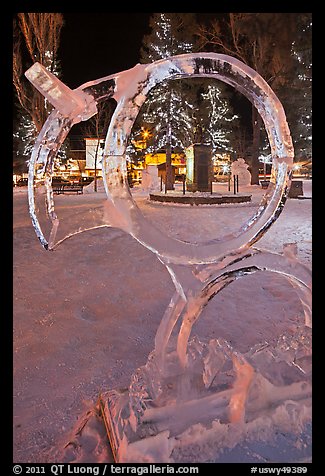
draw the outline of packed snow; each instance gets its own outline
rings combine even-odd
[[[41,247],[31,224],[28,212],[27,189],[14,189],[14,462],[108,462],[112,459],[103,423],[98,414],[98,395],[108,390],[127,388],[134,370],[146,363],[148,355],[154,347],[154,339],[159,323],[174,291],[174,286],[166,269],[154,255],[126,233],[116,228],[100,228],[75,235],[49,253]],[[262,276],[257,273],[240,280],[221,291],[218,298],[210,301],[196,328],[197,335],[204,335],[208,328],[210,338],[223,338],[243,352],[265,339],[276,338],[284,328],[293,328],[296,322],[303,319],[303,310],[295,292],[283,278],[266,272]],[[223,236],[236,230],[252,215],[264,192],[258,187],[241,187],[240,192],[252,192],[252,203],[198,206],[151,203],[142,189],[132,189],[134,197],[143,214],[163,231],[178,239],[198,243]],[[222,442],[227,439],[224,451],[216,451],[211,457],[221,462],[306,461],[310,459],[311,436],[308,430],[302,434],[284,433],[280,423],[286,419],[290,408],[280,407],[278,411],[278,436],[271,446],[266,444],[271,422],[266,418],[250,423],[252,433],[264,432],[258,444],[252,440],[238,445],[240,429],[232,434],[223,434],[224,429],[215,425],[212,429]],[[311,180],[303,182],[305,199],[288,199],[283,212],[276,222],[257,244],[259,248],[280,253],[285,243],[297,243],[298,259],[311,267]],[[90,208],[105,200],[105,192],[93,193],[90,187],[82,196],[66,195],[55,197],[57,213],[65,218],[68,230],[70,221],[79,211]],[[226,185],[220,184],[218,191],[224,192]]]

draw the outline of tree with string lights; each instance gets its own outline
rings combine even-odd
[[[141,135],[141,130],[150,130],[150,136],[146,141],[146,152],[152,152],[158,149],[164,149],[166,153],[166,190],[173,189],[171,159],[172,150],[183,150],[193,143],[199,140],[212,144],[214,150],[222,151],[231,150],[230,140],[231,122],[237,118],[231,112],[229,103],[224,94],[223,86],[202,78],[192,78],[173,81],[166,81],[158,85],[149,93],[135,124],[129,152],[132,150],[132,140],[136,143]],[[146,63],[176,55],[194,51],[195,45],[193,33],[196,29],[195,14],[165,13],[154,13],[150,20],[151,33],[144,37],[141,61]]]
[[[276,92],[284,107],[294,146],[295,154],[295,160],[300,161],[312,158],[312,40],[312,19],[310,13],[297,14],[294,35],[293,33],[290,49],[291,67],[286,69],[286,79],[276,86]],[[264,141],[261,142],[260,152],[265,156],[271,153],[265,131],[260,130]]]
[[[233,135],[233,128],[238,122],[239,116],[233,113],[226,93],[222,84],[217,82],[209,83],[202,82],[199,99],[194,110],[194,117],[196,125],[196,129],[200,129],[201,133],[201,141],[211,145],[214,153],[234,152]]]
[[[198,31],[200,38],[200,46],[205,47],[206,45],[218,52],[234,56],[251,67],[261,75],[278,95],[287,113],[291,103],[283,93],[291,88],[297,65],[292,50],[293,41],[297,36],[297,21],[301,14],[293,13],[227,13],[223,18],[212,21],[210,25],[202,25]],[[265,131],[261,118],[253,104],[251,117],[252,129],[251,168],[252,184],[259,184],[259,159],[262,142],[262,136],[261,131]],[[294,125],[288,120],[290,128]],[[291,93],[292,100],[296,97]]]
[[[186,101],[182,92],[182,81],[171,82],[167,81],[158,85],[150,93],[143,112],[143,121],[150,126],[154,133],[152,137],[155,147],[166,149],[166,190],[174,189],[171,160],[172,149],[178,146],[182,146],[182,142],[176,131],[186,131],[189,127],[191,106]],[[151,33],[144,37],[141,53],[141,62],[146,63],[193,51],[193,46],[190,36],[195,19],[195,15],[190,13],[154,13],[150,19]]]
[[[292,80],[290,85],[285,92],[284,97],[289,124],[293,139],[295,151],[295,156],[299,159],[311,158],[312,154],[312,21],[311,14],[305,13],[300,15],[298,25],[298,31],[295,39],[292,43],[292,54],[295,60],[295,65]]]

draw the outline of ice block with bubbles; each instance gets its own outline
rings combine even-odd
[[[88,119],[97,113],[96,102],[93,97],[81,90],[72,90],[62,82],[42,65],[37,62],[25,72],[26,77],[33,85],[62,115],[70,117],[77,117],[84,121]]]

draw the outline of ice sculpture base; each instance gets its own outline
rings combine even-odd
[[[141,438],[135,433],[121,416],[120,412],[117,408],[123,409],[127,392],[112,391],[101,395],[102,416],[104,420],[115,463],[162,463],[237,462],[269,462],[272,454],[274,463],[280,462],[293,463],[311,461],[312,448],[311,441],[311,407],[308,401],[297,403],[288,401],[279,406],[276,413],[276,418],[280,419],[284,416],[283,425],[277,426],[272,419],[263,417],[257,418],[247,424],[222,424],[217,421],[212,421],[210,427],[199,424],[190,426],[187,431],[179,435],[171,436],[170,431],[166,430],[150,436],[153,427],[148,424],[143,426],[143,432],[148,434]],[[297,418],[308,419],[299,429],[288,430],[288,413],[296,411]]]
[[[285,351],[283,355],[283,337],[271,348],[267,345],[253,349],[245,356],[235,351],[223,339],[211,339],[207,344],[194,337],[189,343],[187,369],[181,369],[175,350],[170,350],[165,356],[163,369],[160,358],[154,352],[150,354],[146,365],[136,370],[131,379],[130,387],[122,391],[111,391],[101,396],[102,412],[115,461],[121,463],[174,463],[215,461],[225,449],[230,450],[245,441],[259,439],[261,434],[265,436],[268,446],[279,432],[288,432],[304,439],[304,426],[311,421],[311,387],[309,379],[310,357],[302,345],[306,345],[310,337],[308,328],[301,329],[301,338],[285,339]],[[267,369],[272,358],[280,364],[276,375],[269,375]],[[293,357],[300,370],[290,364]],[[299,357],[291,355],[299,347]]]
[[[163,431],[159,433],[148,423],[142,426],[141,436],[136,432],[133,431],[128,420],[123,413],[128,410],[129,400],[128,390],[119,392],[114,390],[101,395],[101,409],[108,437],[115,462],[120,463],[132,463],[136,462],[147,463],[159,463],[172,461],[169,457],[172,450],[172,446],[173,438],[169,439],[169,431]]]

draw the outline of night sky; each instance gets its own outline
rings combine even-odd
[[[65,23],[61,31],[59,55],[62,69],[62,81],[73,89],[88,81],[93,80],[131,68],[140,61],[140,51],[142,44],[143,36],[150,33],[149,20],[152,13],[125,13],[63,13]],[[238,110],[233,111],[245,117],[245,121],[249,122],[250,104],[246,98],[237,94],[234,106],[238,106]],[[224,14],[219,13],[197,13],[197,20],[204,21]]]
[[[140,61],[139,57],[143,36],[150,32],[149,23],[150,13],[63,13],[65,24],[61,31],[59,56],[62,68],[62,80],[71,88],[75,88],[87,81],[96,79],[131,68]]]
[[[149,24],[151,13],[134,13],[125,12],[121,13],[63,13],[64,25],[61,30],[58,55],[61,65],[61,80],[72,89],[76,88],[88,81],[95,80],[131,68],[140,62],[140,52],[144,35],[149,34],[151,30]],[[249,102],[243,95],[235,94],[233,104],[234,112],[240,115],[246,124],[250,124],[250,113],[251,107]],[[225,14],[223,13],[196,13],[199,22],[204,22]],[[79,126],[74,126],[72,134],[79,134]],[[16,110],[14,105],[14,121],[16,116]]]
[[[152,13],[63,13],[65,23],[61,31],[59,55],[62,67],[62,79],[69,87],[74,88],[87,81],[96,79],[131,68],[140,61],[140,51],[142,44],[143,36],[150,33],[149,20]],[[215,13],[196,13],[197,21],[202,22],[225,14]]]

